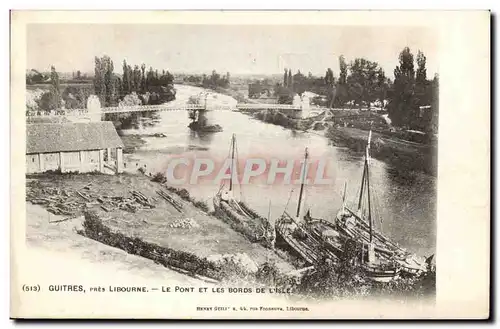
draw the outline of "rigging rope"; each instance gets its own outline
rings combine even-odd
[[[374,194],[373,192],[374,200],[374,208],[378,218],[380,234],[381,232],[383,235],[382,223],[383,225],[383,217],[380,210],[381,209],[377,191],[374,188]]]
[[[300,183],[304,182],[303,196],[302,197],[303,207],[301,207],[302,213],[307,213],[308,207],[308,194],[307,181],[307,177],[308,169],[309,169],[307,161],[304,164],[304,168],[301,167],[300,173],[300,177],[301,177]]]
[[[226,159],[231,159],[232,142],[232,139],[229,147],[228,155],[224,161],[228,160]],[[225,184],[223,180],[221,180],[220,184],[220,188],[219,192],[223,188]],[[231,169],[231,176],[232,174],[232,162],[230,167]]]
[[[240,200],[244,201],[243,196],[243,190],[242,183],[241,185],[239,179],[238,175],[238,171],[236,169],[236,176],[238,183],[240,195]],[[236,156],[236,168],[238,168],[239,158],[239,153],[236,141],[236,139],[235,137],[234,144]]]
[[[285,206],[285,208],[282,215],[283,216],[287,210],[291,197],[294,191],[293,187],[290,192],[289,197]]]

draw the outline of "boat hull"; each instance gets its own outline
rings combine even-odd
[[[381,270],[377,268],[366,267],[363,269],[367,278],[373,281],[385,283],[390,282],[399,278],[400,273],[400,269],[397,268],[389,270]]]
[[[220,195],[216,195],[213,200],[214,208],[216,216],[231,226],[232,229],[245,236],[250,242],[259,243],[268,248],[274,248],[274,230],[270,235],[271,229],[266,230],[261,218],[260,219],[252,209],[251,212],[252,216],[241,212],[241,210],[234,209],[228,202],[221,199]],[[247,206],[246,210],[250,210]]]
[[[377,257],[386,261],[394,262],[400,269],[402,275],[411,276],[420,275],[426,271],[426,267],[412,260],[414,255],[412,255],[402,248],[398,246],[380,233],[374,230],[373,235],[374,250]],[[341,234],[350,238],[363,244],[364,252],[367,252],[367,244],[370,242],[369,237],[369,225],[355,215],[352,210],[347,209],[350,214],[355,220],[356,226],[355,227],[348,227],[345,221],[340,220],[339,215],[337,217],[336,228]]]
[[[335,262],[338,258],[333,252],[327,249],[322,241],[315,238],[312,234],[296,223],[288,216],[285,215],[280,218],[277,221],[275,229],[276,229],[277,244],[278,245],[294,254],[299,256],[306,262],[311,265],[314,265],[326,259],[330,259]]]

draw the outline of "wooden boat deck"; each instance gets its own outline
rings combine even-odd
[[[276,226],[277,236],[281,238],[284,242],[307,262],[310,264],[315,264],[321,261],[324,257],[328,257],[336,261],[337,256],[325,248],[323,243],[311,234],[302,228],[296,223],[293,220],[287,213],[283,217],[278,220]],[[302,230],[304,234],[304,239],[297,239],[293,234],[297,228]]]

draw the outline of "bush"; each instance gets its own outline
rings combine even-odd
[[[256,279],[261,283],[271,286],[276,286],[276,284],[279,280],[281,274],[275,263],[266,262],[259,266],[258,270],[256,274]]]
[[[297,128],[297,120],[291,119],[284,114],[278,111],[272,111],[264,110],[266,111],[257,112],[255,115],[256,118],[265,122],[281,126],[288,128],[295,129]]]
[[[177,189],[177,194],[183,199],[187,201],[191,201],[189,192],[185,189],[184,188],[180,189]]]
[[[351,262],[342,262],[335,264],[330,261],[326,261],[321,264],[317,265],[315,271],[304,275],[298,287],[299,292],[319,298],[346,297],[356,297],[365,296],[368,294],[370,287],[369,283],[365,280],[364,276],[360,268],[349,263]]]
[[[194,201],[193,204],[196,207],[207,213],[209,212],[209,208],[206,202],[202,201]]]
[[[120,101],[118,106],[120,107],[135,106],[142,105],[142,102],[138,95],[134,92],[131,92],[133,93],[127,95]]]
[[[201,259],[193,254],[168,248],[144,241],[137,237],[129,237],[119,232],[113,232],[106,226],[102,222],[96,212],[90,211],[84,212],[83,230],[79,230],[78,233],[85,236],[110,246],[124,250],[131,254],[139,255],[146,258],[151,259],[167,267],[171,266],[184,269],[193,273],[213,278],[218,280],[222,278],[219,267],[205,259]]]
[[[153,182],[157,182],[162,184],[167,182],[167,178],[166,177],[163,173],[159,172],[155,174],[152,179]]]

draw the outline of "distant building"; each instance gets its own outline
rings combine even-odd
[[[112,122],[103,122],[75,123],[58,123],[30,124],[26,125],[26,173],[39,173],[48,171],[73,172],[85,173],[90,172],[100,172],[113,171],[119,173],[123,171],[123,155],[122,150],[124,146]]]

